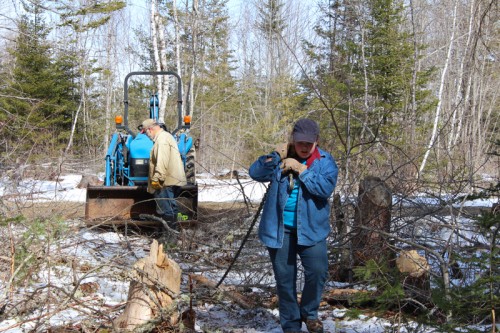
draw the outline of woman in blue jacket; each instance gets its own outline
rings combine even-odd
[[[330,214],[329,199],[336,186],[338,170],[335,160],[329,153],[317,147],[319,136],[319,127],[315,121],[305,118],[297,121],[293,128],[290,143],[279,145],[272,153],[259,157],[251,166],[249,172],[253,179],[260,182],[270,182],[267,199],[264,205],[259,228],[259,238],[268,249],[273,267],[279,301],[280,322],[284,333],[300,332],[303,320],[311,333],[323,332],[323,324],[318,318],[318,310],[328,273],[327,245],[326,239],[330,231]],[[297,256],[301,258],[305,279],[300,304],[297,298],[296,284],[297,280]]]

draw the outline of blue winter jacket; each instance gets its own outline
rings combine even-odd
[[[301,184],[298,195],[297,212],[297,229],[298,245],[311,246],[326,238],[331,230],[329,221],[330,211],[329,199],[335,189],[338,173],[338,168],[334,159],[329,153],[319,149],[321,158],[314,161],[308,169],[302,172],[299,177]],[[281,162],[279,155],[274,152],[268,155],[261,156],[250,166],[249,173],[252,179],[261,182],[270,182],[266,201],[264,205],[259,228],[259,237],[265,246],[272,248],[282,248],[284,234],[283,211],[289,195],[289,179],[288,175],[283,175],[279,166]],[[270,161],[266,162],[270,157]]]

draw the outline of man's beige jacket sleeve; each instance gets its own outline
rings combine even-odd
[[[157,136],[153,147],[150,156],[148,187],[148,192],[153,193],[155,191],[151,186],[151,181],[156,181],[164,187],[171,186],[183,186],[187,184],[183,163],[175,140],[171,134],[165,131],[161,131]]]

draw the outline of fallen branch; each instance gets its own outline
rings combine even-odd
[[[217,282],[210,280],[203,276],[191,274],[190,276],[192,280],[211,289],[217,290],[221,292],[223,297],[226,297],[232,300],[245,309],[250,309],[255,307],[255,304],[247,299],[245,296],[234,290],[230,290],[224,286],[217,286]]]

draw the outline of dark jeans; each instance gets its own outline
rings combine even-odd
[[[301,331],[301,318],[313,319],[317,319],[318,315],[318,310],[323,290],[328,274],[328,264],[326,239],[312,246],[301,246],[297,244],[297,239],[296,232],[287,229],[284,236],[283,247],[279,249],[268,248],[272,263],[276,282],[279,301],[279,308],[281,328],[285,331]],[[305,281],[300,304],[297,299],[297,255],[300,257],[304,272]]]
[[[177,191],[177,186],[172,186],[164,188],[155,191],[154,196],[156,203],[156,212],[168,221],[174,221],[177,217],[178,209],[178,205],[175,199],[177,195],[178,189]]]

